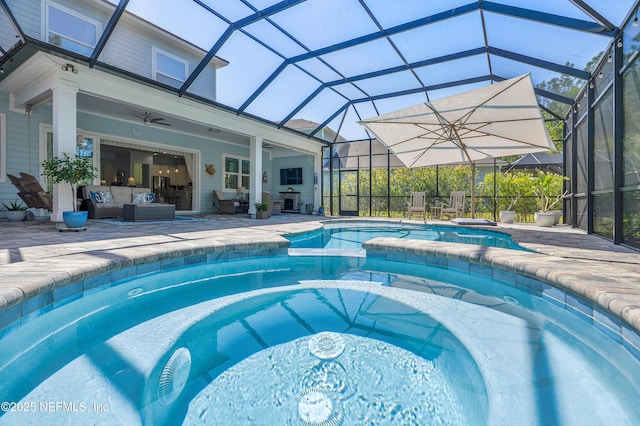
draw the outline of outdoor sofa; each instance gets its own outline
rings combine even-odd
[[[88,211],[88,217],[93,219],[110,218],[123,218],[123,208],[124,204],[142,204],[155,202],[155,194],[148,188],[120,186],[85,185],[82,189],[82,196]]]

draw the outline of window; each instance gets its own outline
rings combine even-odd
[[[250,191],[250,161],[244,158],[234,157],[225,155],[223,158],[224,170],[225,174],[224,179],[224,190],[232,190],[236,191],[242,187]]]
[[[0,113],[0,182],[6,182],[6,125],[5,127],[6,120],[5,113]]]
[[[46,8],[46,41],[51,44],[89,57],[96,45],[100,29],[99,24],[70,10],[64,9],[59,6],[47,3]]]
[[[180,86],[186,79],[188,70],[187,67],[187,62],[175,56],[169,54],[158,49],[154,48],[153,51],[153,74],[155,79],[159,82],[173,86]]]

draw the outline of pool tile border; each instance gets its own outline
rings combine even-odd
[[[88,261],[86,253],[75,254],[57,257],[55,263],[46,259],[41,262],[31,262],[35,266],[29,273],[17,267],[12,271],[12,265],[7,265],[0,274],[0,338],[13,329],[30,320],[59,307],[88,295],[116,285],[129,278],[151,274],[165,269],[265,256],[287,255],[289,241],[278,235],[272,235],[253,238],[251,242],[226,243],[216,239],[206,239],[177,242],[147,247],[143,250],[122,249],[112,251],[108,256],[101,252],[101,257]]]
[[[619,281],[599,279],[603,276],[616,276],[615,271],[602,271],[607,266],[594,262],[555,257],[537,253],[521,252],[506,249],[429,241],[407,240],[397,238],[377,237],[362,244],[368,256],[404,262],[422,263],[472,274],[479,274],[491,277],[516,288],[522,288],[538,294],[544,299],[569,312],[593,326],[624,347],[640,361],[640,295],[615,293],[616,284],[623,286],[631,273],[617,274],[624,278]],[[640,282],[638,275],[635,282]]]

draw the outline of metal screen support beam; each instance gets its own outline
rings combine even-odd
[[[187,79],[183,84],[179,90],[179,95],[182,96],[217,53],[219,50],[235,31],[271,16],[307,0],[284,0],[231,24],[225,31],[211,49],[207,53]]]
[[[13,14],[7,4],[5,0],[0,0],[0,6],[6,15],[15,32],[18,34],[22,41],[22,43],[26,43],[25,34],[21,27]]]
[[[613,53],[614,63],[613,76],[614,106],[613,110],[614,118],[614,151],[613,214],[614,218],[613,227],[613,244],[620,244],[624,242],[624,199],[622,189],[624,185],[624,154],[623,150],[624,120],[624,103],[623,76],[621,72],[623,66],[624,56],[621,37],[613,45]]]
[[[508,5],[485,1],[483,1],[481,6],[483,10],[523,19],[529,20],[589,33],[612,37],[616,37],[620,29],[616,27],[609,29],[597,23],[543,12]]]
[[[125,10],[129,0],[121,0],[116,8],[109,21],[89,60],[88,64],[90,68],[94,67],[100,54],[104,48],[108,40]]]
[[[576,107],[571,106],[571,121],[572,125],[571,140],[571,149],[572,155],[571,160],[572,164],[571,166],[572,176],[570,176],[571,182],[571,191],[572,195],[571,202],[571,223],[573,228],[578,228],[578,213],[577,209],[578,199],[576,198],[577,190],[578,173],[577,136],[577,120],[578,116]]]
[[[617,27],[609,21],[598,12],[583,1],[581,0],[568,0],[573,4],[597,22],[605,27],[610,30],[613,30]]]
[[[590,234],[594,232],[594,214],[593,216],[594,206],[595,174],[595,154],[594,156],[595,142],[594,138],[595,136],[595,115],[594,108],[595,88],[590,88],[591,85],[587,83],[586,88],[587,98],[586,96],[587,108],[587,174],[586,191],[587,201],[587,233]]]

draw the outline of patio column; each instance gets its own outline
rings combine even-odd
[[[255,203],[262,201],[262,170],[263,152],[262,145],[263,139],[261,135],[250,136],[250,162],[251,166],[250,183],[250,187],[249,208],[248,212],[254,219],[256,215]]]
[[[77,83],[63,78],[59,78],[52,84],[53,104],[52,113],[53,135],[53,156],[62,156],[63,153],[67,153],[71,156],[75,156],[76,152],[77,110],[77,99],[78,87]],[[51,221],[58,222],[62,222],[62,212],[73,210],[73,199],[71,190],[67,184],[55,184],[53,187],[53,211],[51,217]]]

